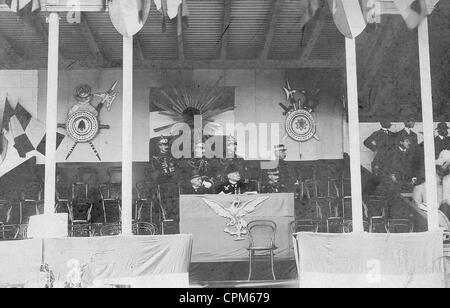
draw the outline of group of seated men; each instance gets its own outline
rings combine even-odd
[[[392,183],[405,187],[415,185],[418,181],[422,181],[424,176],[424,152],[423,143],[419,144],[417,134],[413,130],[415,126],[415,122],[413,118],[409,118],[404,121],[404,128],[398,132],[394,133],[389,129],[393,126],[390,121],[380,121],[381,129],[375,132],[364,141],[364,145],[372,151],[376,153],[372,165],[372,170],[374,175]],[[443,150],[450,150],[450,140],[448,132],[449,128],[446,123],[439,123],[437,129],[437,135],[435,139],[436,160]]]
[[[241,194],[253,192],[270,193],[280,193],[289,191],[289,169],[285,160],[287,151],[285,145],[279,145],[275,146],[275,153],[278,163],[276,168],[264,170],[261,170],[261,175],[254,181],[250,181],[248,169],[245,160],[237,155],[237,142],[235,138],[230,136],[226,137],[225,154],[223,158],[215,158],[207,159],[205,153],[205,144],[200,142],[195,145],[192,158],[187,158],[175,159],[171,152],[171,146],[169,138],[163,136],[158,139],[155,151],[150,160],[151,181],[158,184],[165,183],[175,183],[180,184],[181,194],[195,194],[199,195],[208,194]],[[261,188],[257,183],[262,182]]]

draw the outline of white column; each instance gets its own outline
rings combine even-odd
[[[122,124],[123,128],[122,133],[122,235],[132,235],[132,205],[133,201],[132,192],[133,188],[132,183],[132,171],[133,149],[133,67],[133,37],[123,37],[123,111]]]
[[[348,114],[349,112],[349,142],[350,148],[349,152],[350,157],[351,179],[352,211],[353,229],[353,233],[360,233],[364,232],[363,222],[362,199],[361,169],[360,146],[359,116],[358,99],[357,73],[356,50],[356,40],[352,39],[346,38],[346,56],[347,78]]]
[[[418,31],[419,52],[420,66],[421,91],[422,105],[423,128],[424,136],[425,164],[426,186],[428,213],[428,231],[439,230],[438,211],[438,206],[435,165],[434,123],[432,93],[431,70],[429,46],[428,18],[425,18],[419,26]]]
[[[56,167],[56,145],[57,123],[58,80],[59,42],[59,13],[51,12],[48,18],[49,27],[48,42],[48,61],[47,84],[46,126],[46,134],[45,179],[44,206],[44,213],[49,214],[54,213],[55,207]]]

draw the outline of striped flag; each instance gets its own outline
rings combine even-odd
[[[5,2],[11,9],[12,10],[17,13],[25,9],[27,9],[31,11],[32,12],[39,10],[40,10],[41,6],[40,0],[5,0]]]
[[[367,23],[364,16],[359,0],[328,0],[329,6],[332,12],[334,21],[338,29],[342,34],[348,38],[355,38],[365,30]]]

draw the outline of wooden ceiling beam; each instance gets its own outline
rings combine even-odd
[[[299,61],[308,62],[316,44],[319,39],[325,24],[325,21],[327,9],[323,7],[317,12],[314,18],[304,25],[305,28],[310,27],[313,29],[310,36],[307,38],[303,37],[302,41],[304,47],[301,52],[300,56]]]
[[[183,32],[182,10],[182,5],[180,5],[178,10],[177,21],[177,36],[178,56],[178,60],[180,61],[184,61],[185,57],[184,43]]]
[[[153,60],[135,61],[135,69],[174,70],[214,69],[237,69],[278,70],[301,68],[343,68],[345,64],[336,60],[330,61],[318,60],[310,61],[303,63],[297,60],[211,60],[190,60],[180,61],[175,59],[173,60]],[[12,64],[7,68],[12,69],[46,69],[47,65],[46,61],[38,60],[25,60],[16,64]],[[99,68],[98,64],[94,62],[82,62],[74,60],[77,64],[75,68],[71,67],[73,69],[92,69]],[[70,62],[70,60],[65,61]]]
[[[223,0],[224,2],[224,8],[223,27],[222,34],[220,42],[220,59],[225,60],[227,57],[227,51],[229,39],[229,35],[231,22],[231,13],[232,1],[234,0]]]
[[[260,55],[260,59],[264,60],[269,58],[270,53],[273,40],[275,36],[277,25],[278,20],[283,6],[285,2],[285,0],[274,0],[273,3],[271,11],[269,20],[267,33],[266,38],[263,49]]]
[[[102,66],[108,63],[109,62],[107,58],[103,52],[98,44],[94,34],[86,18],[82,13],[81,16],[80,30],[87,43],[88,43],[89,49],[92,54],[95,58],[96,61]]]
[[[143,49],[142,44],[139,33],[134,36],[134,51],[136,60],[141,61],[145,61],[145,54]]]

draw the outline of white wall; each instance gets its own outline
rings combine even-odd
[[[222,85],[236,87],[235,109],[234,118],[237,123],[280,123],[280,139],[285,136],[284,129],[285,118],[282,114],[283,110],[277,104],[286,100],[283,88],[285,81],[285,72],[280,70],[191,70],[181,72],[183,79],[193,81],[199,85],[214,83],[222,75]],[[180,71],[162,71],[136,70],[134,78],[134,161],[148,161],[148,141],[150,137],[149,108],[150,87],[160,87],[177,81],[180,76]],[[341,110],[326,93],[322,93],[321,99],[323,102],[315,113],[320,141],[312,140],[302,146],[302,160],[335,159],[342,159],[343,147],[343,128]],[[45,124],[46,104],[46,71],[27,71],[23,72],[3,71],[1,74],[0,95],[8,93],[13,104],[21,97],[27,109]],[[73,93],[76,86],[87,83],[92,86],[94,92],[107,90],[115,80],[119,80],[118,91],[122,93],[122,71],[118,69],[107,69],[103,70],[72,70],[60,72],[59,87],[58,123],[64,123],[69,110],[75,103]],[[100,154],[103,162],[121,162],[122,97],[120,93],[110,113],[105,108],[100,114],[101,123],[111,125],[111,130],[103,130],[93,142]],[[67,162],[98,162],[97,158],[91,150],[89,145],[80,144]],[[288,146],[288,160],[300,160],[299,144],[288,138],[281,141]],[[65,157],[73,144],[72,140],[66,138],[58,151],[57,162],[65,162]],[[256,140],[252,139],[248,146],[254,148]]]

